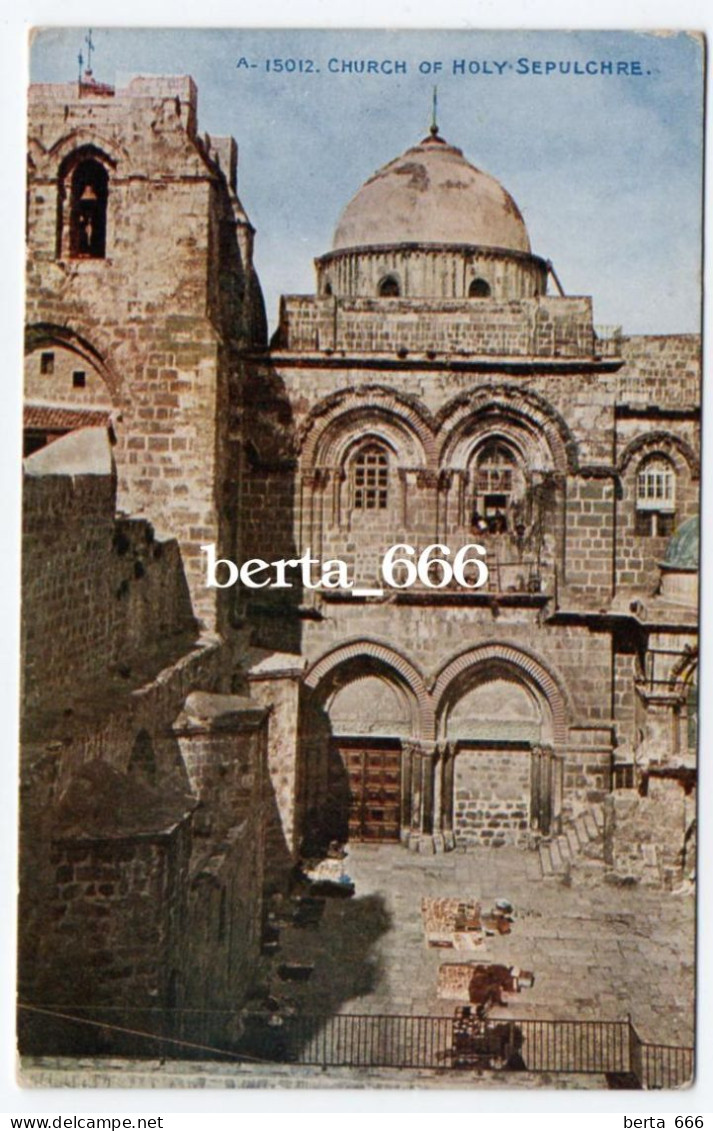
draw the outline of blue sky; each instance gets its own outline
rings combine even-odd
[[[257,230],[256,260],[273,325],[280,294],[314,290],[312,258],[328,250],[339,213],[365,179],[428,132],[433,84],[438,83],[440,132],[478,166],[495,175],[513,195],[525,217],[534,252],[552,260],[567,294],[593,294],[597,324],[622,324],[626,333],[691,332],[700,327],[703,51],[692,36],[603,32],[435,31],[135,30],[95,28],[95,78],[121,85],[135,73],[191,73],[199,88],[199,128],[215,135],[233,134],[239,143],[239,195]],[[73,80],[85,28],[38,32],[30,55],[34,81]],[[643,75],[518,74],[517,60],[639,62]],[[328,59],[406,60],[406,75],[329,74]],[[320,73],[283,75],[266,72],[266,59],[311,59]],[[462,59],[480,66],[479,74],[453,74],[452,61]],[[485,63],[510,62],[501,75],[482,73]],[[443,65],[438,75],[418,69],[437,60]],[[259,66],[238,68],[240,57]]]

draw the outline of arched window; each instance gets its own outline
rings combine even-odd
[[[333,290],[331,282],[327,281],[324,288],[324,296],[333,296]]]
[[[400,286],[397,278],[392,275],[386,275],[380,282],[378,288],[378,293],[380,297],[400,297]]]
[[[104,258],[106,253],[106,230],[108,187],[108,175],[103,163],[93,158],[86,158],[77,164],[71,176],[70,198],[69,255],[75,258]]]
[[[476,278],[470,283],[468,294],[470,298],[485,298],[491,296],[491,288],[488,282],[481,278]]]
[[[352,462],[353,504],[355,509],[365,510],[386,509],[388,501],[388,482],[389,466],[387,452],[379,444],[369,444],[361,449]]]
[[[513,519],[513,507],[523,496],[524,478],[515,454],[507,444],[499,440],[493,440],[483,446],[476,457],[475,470],[475,487],[473,503],[472,525],[475,529],[494,534],[507,533]]]
[[[636,510],[635,527],[637,535],[660,537],[672,535],[675,523],[675,472],[672,464],[665,456],[655,455],[643,461],[639,466],[636,477]]]

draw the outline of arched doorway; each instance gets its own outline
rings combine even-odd
[[[417,695],[404,674],[393,665],[401,659],[394,654],[393,660],[384,646],[365,646],[363,652],[353,644],[331,663],[323,661],[315,667],[303,755],[305,792],[303,810],[306,814],[306,834],[314,838],[317,829],[323,839],[356,840],[379,843],[400,841],[409,812],[408,785],[403,753],[405,744],[419,730],[419,705]]]
[[[364,841],[398,841],[400,837],[402,809],[402,738],[410,734],[410,708],[404,692],[381,675],[364,675],[356,678],[335,693],[326,706],[332,727],[331,786],[330,794],[333,805],[340,807],[348,839]]]
[[[540,685],[522,668],[495,655],[472,663],[455,673],[445,689],[441,704],[439,739],[443,752],[443,819],[448,838],[456,847],[493,847],[524,843],[533,829],[549,833],[559,811],[562,786],[561,763],[553,751],[554,724],[551,706]]]

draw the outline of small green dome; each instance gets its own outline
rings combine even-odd
[[[674,534],[669,541],[664,559],[660,564],[662,568],[670,570],[680,570],[691,571],[698,570],[699,562],[699,516],[694,516],[683,523]]]

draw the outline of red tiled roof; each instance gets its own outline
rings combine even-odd
[[[111,413],[107,410],[78,408],[70,408],[47,405],[26,404],[23,411],[23,421],[25,429],[52,431],[70,431],[86,427],[109,426]]]

